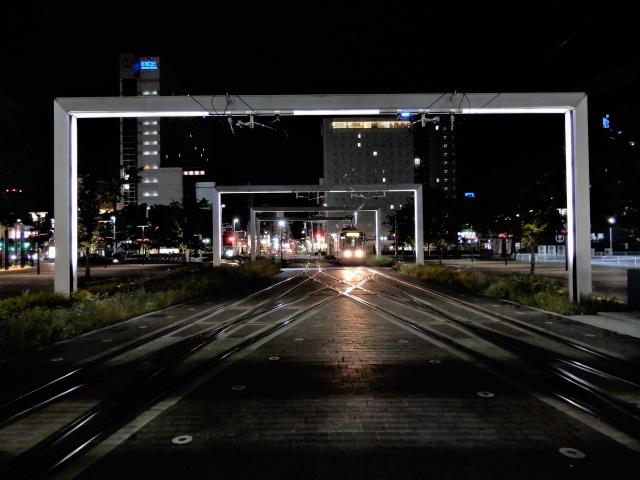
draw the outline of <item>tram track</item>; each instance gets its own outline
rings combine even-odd
[[[387,284],[398,295],[406,297],[422,312],[429,312],[442,318],[517,356],[545,376],[546,380],[530,379],[537,387],[574,406],[608,423],[636,440],[640,439],[640,385],[635,364],[587,346],[530,326],[520,320],[496,313],[429,289],[396,279],[387,275],[375,273],[371,281],[379,282],[376,277],[381,277],[404,287],[411,287],[428,296],[422,299]],[[411,320],[394,315],[399,320],[417,330],[427,334],[478,357],[503,371],[509,371],[518,376],[522,370],[514,370],[500,358],[489,357],[463,345],[455,339]],[[526,340],[510,335],[490,327],[491,323],[511,326],[528,332],[531,336]],[[451,314],[452,307],[481,316],[483,321],[465,319],[459,314]],[[435,299],[446,302],[446,306],[437,307],[432,303]]]
[[[5,478],[43,478],[64,467],[136,416],[173,392],[205,375],[228,359],[279,332],[293,322],[337,299],[345,297],[405,326],[415,333],[454,348],[504,374],[532,386],[600,419],[640,442],[640,422],[637,403],[640,396],[638,382],[631,365],[618,358],[534,328],[524,322],[448,296],[375,269],[357,268],[325,270],[311,264],[307,268],[285,280],[253,294],[202,310],[188,319],[182,319],[144,339],[122,346],[94,359],[88,364],[0,406],[0,438],[6,438],[30,428],[37,429],[52,415],[58,419],[41,438],[33,435],[31,445],[22,445],[11,454],[0,457],[0,477]],[[193,326],[226,316],[225,322],[217,322],[194,334],[177,335]],[[464,338],[446,333],[445,324],[465,333]],[[249,326],[253,327],[252,334],[235,337],[231,334]],[[503,330],[518,331],[516,336]]]
[[[62,426],[51,431],[43,438],[35,438],[30,446],[21,445],[19,454],[6,465],[0,460],[0,477],[5,478],[37,478],[48,475],[115,429],[137,412],[157,401],[214,364],[281,328],[288,324],[295,316],[276,321],[242,341],[221,349],[172,376],[170,372],[178,370],[178,366],[230,331],[260,316],[287,306],[281,299],[310,281],[314,277],[301,275],[289,278],[279,284],[230,302],[176,323],[144,339],[122,347],[94,359],[91,363],[52,380],[45,385],[26,392],[15,400],[0,406],[0,437],[16,437],[11,427],[23,422],[15,431],[22,432],[30,428],[39,429],[43,423],[38,416],[51,417],[51,411],[41,414],[45,409],[59,408],[53,414]],[[178,331],[246,302],[255,303],[243,315],[230,321],[141,355],[132,355],[132,352],[142,352],[154,342],[165,340]],[[87,406],[85,400],[78,401],[83,405],[83,412],[77,416],[77,407],[69,407],[73,395],[82,395],[83,399],[106,395],[105,399]],[[283,291],[289,282],[295,284]],[[106,382],[117,387],[105,387]],[[300,295],[296,301],[308,295]],[[24,441],[26,436],[18,434]],[[73,415],[64,414],[70,410]]]

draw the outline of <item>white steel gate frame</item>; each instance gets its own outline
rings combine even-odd
[[[54,131],[54,211],[56,248],[54,290],[67,296],[77,288],[77,118],[181,117],[202,116],[312,116],[377,115],[395,118],[402,111],[416,115],[447,114],[563,114],[565,120],[567,219],[567,249],[569,273],[569,294],[571,301],[578,302],[592,295],[590,244],[589,155],[588,146],[588,107],[587,96],[584,92],[564,93],[549,92],[545,93],[468,93],[413,94],[251,95],[244,96],[232,95],[115,97],[74,97],[56,98],[53,103]],[[422,245],[422,195],[416,195],[416,245]],[[416,265],[422,265],[425,257],[416,254]],[[213,232],[213,240],[221,236],[221,232]],[[221,213],[214,207],[214,217]]]

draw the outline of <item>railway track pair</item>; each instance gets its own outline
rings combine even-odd
[[[241,298],[213,301],[204,298],[148,317],[158,323],[161,316],[163,326],[150,333],[118,343],[117,335],[105,344],[109,330],[102,332],[103,350],[78,366],[71,365],[56,376],[24,391],[0,405],[0,437],[3,453],[0,457],[0,477],[5,478],[49,478],[73,468],[85,454],[162,400],[212,378],[233,358],[277,336],[293,324],[343,298],[411,332],[425,342],[436,343],[524,388],[532,390],[596,419],[633,451],[640,442],[639,383],[634,362],[551,332],[543,327],[549,315],[533,310],[528,311],[531,320],[506,314],[504,307],[462,299],[427,288],[418,281],[386,270],[361,267],[324,269],[310,262],[305,269],[292,273],[279,283]]]

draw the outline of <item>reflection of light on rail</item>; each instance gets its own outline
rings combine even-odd
[[[345,275],[345,279],[348,281],[350,281],[356,277],[359,273],[359,271],[360,269],[355,268],[351,268],[349,269],[348,269]]]
[[[355,269],[348,269],[345,275],[345,279],[347,282],[351,282],[358,274],[357,269],[353,268]],[[356,285],[350,285],[343,293],[343,294],[347,294],[352,292],[356,287]]]
[[[356,278],[356,277],[362,273],[362,268],[350,268],[345,274],[345,281],[350,282]],[[366,277],[356,284],[351,284],[342,294],[347,294],[352,292],[355,288],[360,288],[362,284],[363,284],[367,281]]]

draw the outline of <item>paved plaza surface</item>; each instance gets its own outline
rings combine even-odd
[[[542,478],[563,480],[623,478],[640,462],[640,444],[617,438],[587,415],[575,415],[551,399],[518,387],[436,342],[431,342],[345,298],[331,303],[238,358],[234,358],[211,379],[180,392],[137,420],[55,479],[162,478],[199,478],[340,480],[423,479],[531,480]],[[594,343],[607,350],[640,351],[640,319],[605,318],[606,327],[558,317],[547,327],[566,337]],[[85,345],[102,344],[108,329],[40,351],[19,368],[35,363],[45,364],[51,356],[72,360]],[[32,268],[0,274],[1,286],[48,278],[52,286],[52,272]],[[492,262],[445,260],[449,267],[528,271],[529,264]],[[158,315],[151,314],[125,321],[113,334],[126,339],[129,332],[159,328]],[[594,291],[604,278],[626,278],[626,269],[610,273],[594,267]],[[537,265],[539,274],[566,275],[562,265]],[[172,309],[173,315],[193,315],[193,305]],[[137,266],[91,268],[97,277],[111,268],[141,268]],[[286,268],[277,277],[296,274]],[[617,281],[610,291],[624,290]],[[17,368],[13,363],[5,363],[1,368]],[[632,333],[620,332],[626,324]],[[146,266],[153,271],[160,274],[158,267]]]
[[[365,480],[427,479],[531,480],[538,479],[579,480],[623,478],[640,463],[640,445],[626,439],[618,439],[591,416],[578,413],[551,398],[510,381],[436,341],[431,341],[348,298],[340,298],[291,323],[290,327],[213,370],[211,377],[179,392],[133,422],[57,478],[97,480],[117,478],[222,478],[266,480]],[[640,352],[640,339],[556,316],[546,327],[566,337],[592,343],[605,350]],[[153,328],[155,315],[125,321],[125,327],[137,331],[143,325]],[[283,279],[298,272],[285,270],[277,276]],[[192,315],[193,304],[183,314]],[[172,309],[172,315],[180,315],[180,309]],[[67,358],[58,348],[56,355]]]

